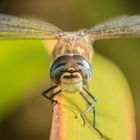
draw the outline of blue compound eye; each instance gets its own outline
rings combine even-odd
[[[63,74],[67,64],[68,62],[69,64],[70,60],[69,56],[65,55],[58,57],[54,62],[51,67],[50,74],[50,76],[53,82],[57,84],[61,83],[60,82],[60,76]]]
[[[83,84],[85,85],[91,80],[93,72],[92,68],[88,61],[83,57],[79,55],[74,55],[73,58],[76,66],[79,70],[79,71],[81,74],[83,78]]]

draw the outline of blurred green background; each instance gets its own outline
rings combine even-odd
[[[51,58],[46,52],[41,41],[0,41],[0,124],[0,139],[5,140],[11,139],[18,140],[32,139],[36,140],[41,139],[46,139],[49,135],[52,114],[51,111],[51,104],[39,94],[50,85],[49,72],[51,62]],[[22,15],[34,17],[39,17],[49,22],[54,24],[64,30],[71,31],[90,27],[109,18],[127,14],[140,14],[140,1],[136,0],[105,0],[107,1],[99,0],[71,0],[69,1],[63,0],[0,0],[0,13],[4,13],[16,15]],[[107,57],[119,66],[128,80],[133,96],[136,115],[137,135],[137,139],[140,139],[140,112],[139,108],[140,104],[140,85],[139,87],[140,77],[140,39],[128,39],[114,39],[98,41],[94,44],[95,51],[96,51]]]

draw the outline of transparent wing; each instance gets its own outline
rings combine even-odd
[[[111,38],[128,37],[140,37],[140,16],[136,15],[134,16],[123,16],[116,18],[113,19],[105,22],[90,29],[86,31],[85,32],[86,35],[90,37],[92,37],[90,38],[94,40],[103,39]]]
[[[16,17],[17,16],[13,16],[2,14],[0,14],[0,39],[55,39],[57,38],[59,33],[63,31],[61,30],[55,26],[49,23],[43,21],[32,19]]]

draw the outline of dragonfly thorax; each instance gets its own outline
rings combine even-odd
[[[83,86],[87,84],[90,80],[92,76],[92,70],[91,66],[88,61],[82,56],[78,55],[74,55],[68,54],[70,55],[62,55],[57,58],[56,59],[52,65],[50,72],[50,75],[52,80],[55,84],[60,85],[62,91],[66,92],[67,93],[74,93],[82,90]]]
[[[60,39],[55,47],[54,51],[53,52],[54,59],[55,59],[59,56],[61,55],[72,54],[78,54],[83,56],[90,61],[91,61],[91,60],[93,53],[93,48],[92,46],[87,39],[82,36],[78,36],[74,34],[71,34],[73,35],[66,37],[68,38],[62,38]]]

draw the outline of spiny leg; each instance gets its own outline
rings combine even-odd
[[[103,137],[102,133],[96,128],[96,112],[94,107],[93,110],[93,128],[96,129],[97,132],[99,133],[101,137]],[[95,102],[96,103],[97,100],[96,99],[89,91],[86,87],[83,87],[83,88],[87,93]],[[94,105],[95,105],[96,104],[94,104]]]
[[[94,107],[93,112],[93,128],[99,133],[100,137],[103,137],[103,134],[100,132],[101,131],[96,128],[96,121],[95,123],[96,117],[96,111]]]
[[[90,106],[88,109],[80,114],[83,120],[85,126],[85,122],[84,115],[88,112],[93,108],[94,108],[95,104],[96,103],[92,104],[92,102],[82,93],[84,92],[80,91],[81,96],[87,101]]]
[[[91,94],[93,93],[89,93],[91,92],[85,87],[83,87],[83,88],[90,97],[96,102],[97,101],[96,98]]]
[[[93,99],[95,103],[97,102],[96,98],[92,95],[86,87],[83,87],[83,88],[88,95]],[[94,116],[93,121],[93,126],[95,129],[95,124],[96,122],[95,117],[96,113],[94,108],[93,113],[94,114],[93,118]],[[94,105],[95,105],[95,104],[94,103]]]
[[[56,104],[58,102],[55,100],[53,100],[53,97],[61,92],[61,90],[58,91],[54,93],[50,96],[48,96],[48,93],[58,87],[59,86],[56,85],[52,86],[43,92],[42,95],[51,101],[51,102]]]

